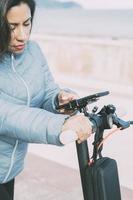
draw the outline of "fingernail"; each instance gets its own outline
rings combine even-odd
[[[62,100],[67,100],[68,98],[67,97],[63,97]]]

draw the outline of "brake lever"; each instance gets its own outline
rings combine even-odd
[[[112,116],[113,120],[113,124],[114,124],[119,128],[121,128],[121,130],[125,129],[131,126],[129,125],[131,124],[130,121],[125,121],[121,119],[115,115]]]

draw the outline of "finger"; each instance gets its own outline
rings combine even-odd
[[[70,99],[68,100],[74,100],[78,98],[78,96],[74,94],[69,94],[68,98]]]
[[[82,141],[84,141],[88,139],[91,135],[91,133],[87,134],[89,133],[83,133],[85,134],[81,133],[83,134],[78,134],[78,139]]]
[[[80,144],[86,140],[82,140],[78,139],[77,142],[79,144]]]
[[[63,97],[62,95],[61,101],[66,102],[67,101],[68,102],[74,99],[75,98],[70,95],[64,95]]]
[[[65,93],[64,91],[60,93],[59,96],[60,100],[66,101],[66,100],[70,101],[75,99],[79,97],[75,94],[70,93],[66,92]]]
[[[83,135],[82,137],[78,138],[78,142],[80,143],[88,139],[88,135]]]
[[[78,139],[82,140],[81,141],[87,140],[88,138],[88,134],[84,135]]]
[[[65,101],[70,99],[71,98],[67,95],[63,95],[61,98],[61,100]]]
[[[65,96],[60,97],[59,99],[59,103],[62,104],[69,103],[67,102],[71,101],[71,98],[65,95]]]
[[[59,100],[59,105],[61,105],[65,104],[69,102],[69,100]]]
[[[65,111],[65,109],[60,109],[59,111],[60,113],[64,113]]]
[[[79,97],[76,95],[72,95],[71,98],[71,100],[77,99]]]
[[[79,140],[77,140],[77,143],[80,144],[82,142]]]

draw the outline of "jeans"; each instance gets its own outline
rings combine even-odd
[[[0,200],[13,200],[14,194],[14,179],[6,183],[2,184],[0,184]]]

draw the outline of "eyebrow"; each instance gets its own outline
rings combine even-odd
[[[9,22],[10,25],[18,25],[20,23]],[[30,21],[32,17],[30,17],[23,22],[24,23],[25,23],[29,21],[29,19]]]

